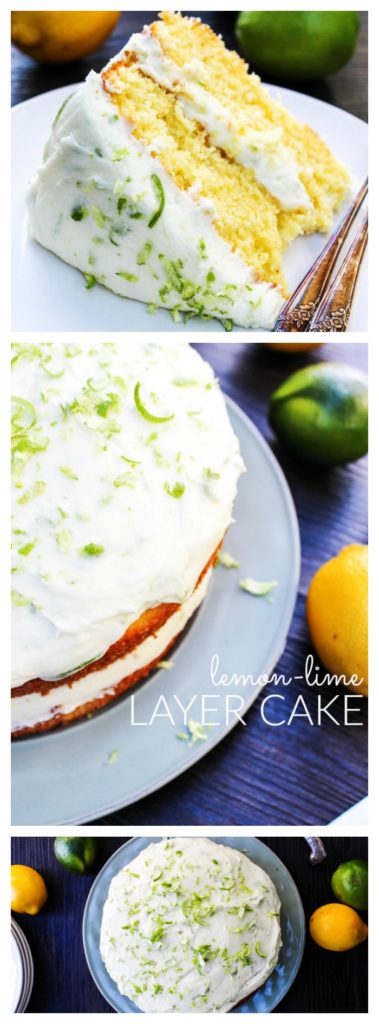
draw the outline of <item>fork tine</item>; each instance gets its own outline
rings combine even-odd
[[[346,331],[351,309],[352,301],[358,278],[361,263],[368,239],[368,215],[366,214],[358,232],[345,257],[334,280],[325,293],[313,318],[309,327],[309,331],[325,332],[334,331],[340,332]]]
[[[298,286],[280,313],[274,329],[275,332],[297,332],[306,331],[315,313],[327,286],[342,245],[354,220],[367,194],[368,188],[368,179],[366,178],[346,213],[342,221],[330,238],[319,256]]]

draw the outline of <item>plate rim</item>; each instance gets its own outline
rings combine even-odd
[[[16,956],[17,958],[16,968],[17,976],[16,975],[17,986],[12,995],[11,1013],[17,1013],[22,1000],[24,985],[24,963],[18,939],[18,935],[13,927],[13,920],[11,917],[11,959],[14,964]]]
[[[273,671],[284,651],[294,613],[298,592],[301,568],[301,544],[300,529],[294,500],[282,467],[267,441],[254,422],[232,398],[224,393],[227,409],[231,408],[236,418],[241,420],[259,447],[264,453],[276,478],[280,483],[280,490],[285,499],[285,504],[293,545],[293,556],[288,584],[292,595],[291,600],[287,603],[276,639],[265,674],[270,675]],[[68,818],[58,818],[60,825],[71,825],[84,824],[113,813],[123,808],[130,807],[142,799],[158,791],[171,782],[178,778],[219,745],[238,724],[236,720],[222,728],[218,735],[207,737],[206,744],[199,745],[198,749],[194,746],[183,759],[181,766],[160,775],[158,780],[136,791],[132,798],[105,804],[94,812]],[[15,746],[32,742],[40,744],[52,734],[47,733],[14,740]],[[252,688],[250,699],[246,699],[242,713],[249,711],[265,684],[262,682],[261,686]]]
[[[301,922],[298,948],[293,976],[284,986],[283,991],[273,1004],[268,1012],[272,1012],[283,1000],[294,983],[301,967],[305,949],[306,933],[306,920],[303,902],[298,888],[288,868],[277,854],[266,844],[262,838],[254,836],[231,836],[227,837],[215,835],[206,838],[226,845],[229,838],[238,841],[252,840],[267,851],[272,861],[278,863],[288,876],[293,890],[296,896],[299,909]],[[105,995],[92,969],[88,952],[86,928],[89,916],[91,899],[100,879],[112,862],[125,849],[137,841],[145,843],[143,850],[150,841],[160,841],[161,836],[135,836],[130,838],[113,852],[102,867],[94,880],[87,896],[82,919],[82,940],[86,963],[87,967],[98,990],[109,1005],[117,1012],[122,1012]],[[232,1013],[240,1012],[237,1004],[227,1012]],[[133,1012],[144,1013],[138,1009]],[[198,838],[197,833],[196,835],[188,838]],[[254,991],[249,998],[254,997]],[[185,838],[183,835],[177,838]]]
[[[10,1012],[15,1013],[24,1013],[29,1002],[34,984],[34,961],[29,943],[21,927],[15,919],[11,915],[11,933],[17,946],[20,957],[22,969],[22,982],[21,989],[16,1007]]]

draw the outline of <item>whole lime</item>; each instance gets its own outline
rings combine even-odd
[[[56,837],[54,844],[54,852],[57,859],[66,869],[83,874],[92,867],[96,858],[97,850],[97,844],[96,839],[89,837]]]
[[[290,375],[271,396],[269,407],[269,420],[275,432],[285,445],[296,455],[306,460],[326,465],[336,465],[356,460],[366,454],[368,449],[368,397],[367,376],[358,370],[341,363],[324,362],[306,367]]]
[[[341,902],[358,910],[363,911],[368,909],[368,865],[366,861],[359,859],[354,859],[341,864],[332,875],[331,884],[334,894]]]
[[[239,14],[236,25],[236,36],[241,49],[255,69],[266,75],[287,79],[310,79],[322,77],[336,72],[347,63],[354,51],[359,30],[359,17],[357,12],[351,11],[244,11]]]

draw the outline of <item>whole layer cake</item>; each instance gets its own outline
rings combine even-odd
[[[281,946],[280,903],[274,884],[265,872],[240,851],[202,838],[185,838],[153,843],[146,848],[113,878],[103,912],[101,928],[100,953],[107,969],[122,995],[129,997],[143,1012],[226,1012],[250,995],[266,981],[276,966]]]
[[[300,123],[277,101],[272,100],[256,75],[201,21],[168,12],[135,36],[99,75],[93,72],[58,112],[39,172],[30,187],[28,196],[30,232],[37,241],[86,274],[87,288],[99,283],[124,296],[169,309],[177,320],[183,310],[187,316],[215,317],[232,326],[272,328],[288,291],[282,269],[283,250],[298,235],[330,231],[334,214],[348,191],[350,176],[313,129]]]
[[[233,501],[243,464],[220,389],[209,365],[186,343],[122,343],[13,345],[12,467],[13,471],[13,514],[12,519],[13,579],[12,729],[17,736],[65,723],[104,705],[146,675],[165,654],[203,600],[220,544],[231,519]]]

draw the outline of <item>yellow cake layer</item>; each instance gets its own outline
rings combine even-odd
[[[279,125],[283,131],[283,141],[293,155],[299,168],[301,180],[315,208],[305,211],[279,211],[279,227],[285,245],[299,234],[330,230],[333,214],[339,207],[347,191],[350,180],[347,169],[336,160],[323,140],[309,127],[300,123],[279,103],[273,101],[257,75],[249,74],[247,64],[234,52],[227,49],[221,39],[207,25],[195,19],[185,18],[178,14],[166,12],[150,28],[165,54],[180,68],[193,59],[202,62],[201,83],[232,111],[234,125],[261,130],[265,128]]]
[[[164,53],[179,68],[192,61],[198,63],[202,86],[222,104],[232,116],[233,126],[241,135],[252,129],[264,132],[278,126],[283,130],[283,142],[293,155],[299,168],[299,176],[312,202],[309,210],[282,210],[279,201],[255,180],[254,171],[239,164],[229,155],[212,144],[206,131],[195,121],[187,117],[174,92],[160,86],[140,68],[132,52],[103,72],[103,80],[120,112],[132,125],[135,136],[148,145],[179,188],[187,190],[195,185],[199,195],[211,201],[214,207],[213,222],[218,232],[234,251],[238,251],[259,278],[277,285],[287,294],[282,268],[283,249],[298,235],[330,230],[333,216],[347,193],[349,182],[348,172],[333,156],[326,145],[310,127],[301,124],[278,103],[272,101],[257,75],[250,75],[246,64],[235,52],[229,51],[211,29],[200,21],[165,12],[149,29]]]
[[[205,132],[193,121],[186,118],[176,98],[139,71],[135,62],[127,66],[120,62],[107,76],[110,86],[123,82],[125,87],[122,93],[110,93],[120,113],[133,124],[135,137],[146,142],[180,189],[187,190],[195,185],[199,195],[211,201],[216,209],[212,219],[219,233],[228,243],[233,251],[239,251],[260,278],[286,288],[281,268],[282,244],[278,228],[278,203],[263,190],[253,179],[250,171],[235,163],[219,150],[210,144]]]

